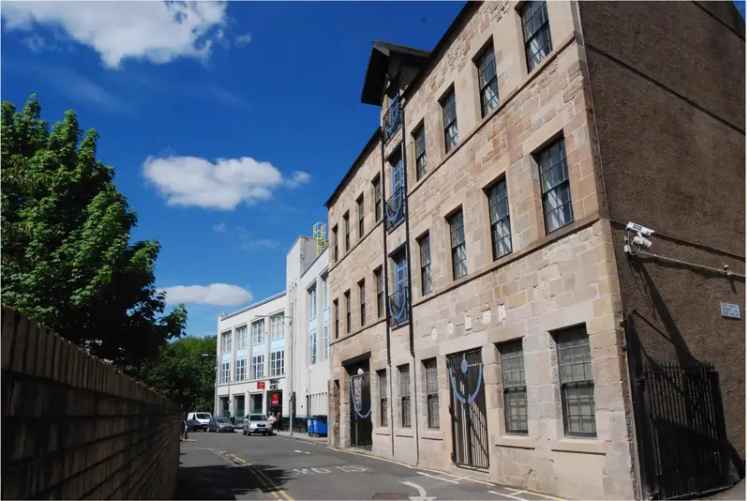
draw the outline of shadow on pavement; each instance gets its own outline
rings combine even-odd
[[[175,499],[192,500],[202,499],[231,500],[253,495],[265,499],[272,497],[270,493],[279,488],[286,482],[287,477],[284,471],[273,466],[257,464],[251,465],[223,465],[189,466],[179,466]],[[252,472],[251,468],[256,471],[261,470],[265,476],[264,478]],[[271,480],[272,486],[266,479]]]

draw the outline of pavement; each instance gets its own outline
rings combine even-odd
[[[413,501],[424,501],[444,499],[486,499],[510,501],[557,501],[559,498],[443,473],[411,467],[367,455],[331,449],[324,443],[281,435],[266,436],[244,436],[240,433],[227,434],[193,432],[188,440],[181,443],[177,499],[272,499],[289,501],[296,499],[371,499],[379,500],[406,499]]]

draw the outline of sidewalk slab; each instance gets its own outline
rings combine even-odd
[[[328,444],[328,437],[316,437],[310,436],[304,433],[295,433],[293,434],[287,431],[277,431],[276,434],[282,437],[296,439],[326,445]]]

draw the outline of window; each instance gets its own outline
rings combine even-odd
[[[327,276],[322,276],[320,284],[320,300],[322,303],[323,312],[322,331],[321,343],[323,347],[321,354],[321,358],[328,359],[329,355],[329,346],[330,342],[329,331],[329,308],[328,299]]]
[[[360,325],[364,326],[366,322],[366,314],[365,291],[365,280],[363,279],[358,282],[359,293],[360,307]]]
[[[241,326],[236,329],[237,349],[239,350],[243,350],[247,348],[249,343],[247,326]]]
[[[436,358],[424,360],[423,364],[425,373],[425,390],[427,401],[427,414],[428,428],[440,428],[439,415],[439,402],[437,365]]]
[[[499,105],[499,95],[494,48],[491,42],[479,55],[475,61],[477,68],[478,74],[481,109],[481,117],[485,117]]]
[[[398,367],[399,375],[400,400],[401,402],[401,425],[403,428],[407,428],[411,427],[410,414],[411,410],[410,399],[410,380],[409,365],[406,364]]]
[[[383,272],[382,267],[378,267],[374,272],[375,277],[376,289],[377,310],[377,314],[378,318],[382,318],[384,314],[384,291]]]
[[[552,47],[547,9],[545,1],[528,1],[523,4],[520,12],[522,21],[526,58],[528,71],[530,72],[551,52]]]
[[[228,362],[223,362],[222,364],[222,368],[220,380],[220,383],[227,383],[229,382],[230,372],[230,363]]]
[[[386,369],[377,370],[379,398],[379,410],[380,426],[384,427],[388,426],[388,403],[387,380]]]
[[[505,429],[507,433],[528,433],[527,404],[527,398],[522,340],[505,343],[500,346],[503,389],[503,396],[505,420]]]
[[[422,123],[413,134],[415,147],[416,171],[416,176],[417,180],[421,179],[426,173],[427,161],[426,155],[425,134],[424,126]]]
[[[260,354],[262,355],[257,355],[252,357],[252,368],[251,368],[254,379],[264,378],[264,355]]]
[[[418,240],[418,242],[420,253],[420,268],[422,295],[426,295],[430,293],[432,289],[431,284],[431,265],[430,242],[429,234],[427,234]]]
[[[314,286],[308,289],[308,320],[312,321],[316,319],[317,308],[316,297],[316,287]]]
[[[344,294],[345,299],[346,327],[346,332],[347,334],[351,333],[351,303],[350,292],[348,289]]]
[[[343,215],[344,227],[344,244],[345,252],[350,250],[350,228],[349,213],[348,211]]]
[[[572,205],[565,150],[564,140],[561,138],[534,155],[539,166],[544,216],[546,231],[550,233],[572,222],[573,218]]]
[[[452,87],[441,101],[443,121],[444,135],[445,151],[448,152],[452,150],[458,143],[458,132],[455,102],[455,95],[454,90]]]
[[[357,205],[358,227],[358,238],[362,238],[364,235],[364,196],[362,193],[356,201]]]
[[[596,436],[594,390],[594,386],[591,368],[591,356],[589,344],[589,339],[584,326],[580,326],[558,332],[555,337],[557,345],[561,399],[565,434],[575,436]]]
[[[339,339],[339,304],[337,299],[333,300],[334,320],[334,333],[335,339]]]
[[[284,336],[284,313],[280,313],[274,315],[270,317],[271,329],[271,335],[272,339],[282,339]]]
[[[493,253],[493,259],[497,259],[508,254],[512,251],[512,247],[510,217],[507,193],[507,187],[505,178],[490,187],[487,191],[490,219],[490,224]]]
[[[409,299],[409,291],[408,270],[406,256],[406,245],[404,244],[391,255],[393,283],[393,291],[389,298],[389,314],[391,326],[395,327],[403,325],[409,321],[410,306]]]
[[[314,327],[309,329],[308,333],[309,341],[309,359],[311,365],[317,363],[317,353],[318,349],[317,344],[317,337],[316,330]]]
[[[257,320],[251,324],[251,334],[253,345],[260,345],[264,343],[264,337],[263,333],[264,325],[264,320]]]
[[[450,229],[453,278],[455,280],[464,277],[467,273],[467,259],[465,247],[463,220],[463,215],[461,209],[448,218]]]
[[[239,382],[246,379],[246,360],[243,358],[237,360],[235,364],[235,381]]]
[[[221,353],[231,353],[231,345],[232,341],[231,336],[231,331],[228,331],[221,334]]]
[[[380,175],[377,175],[372,181],[373,198],[374,202],[375,222],[379,222],[382,216],[382,189],[380,179]]]
[[[270,357],[270,377],[280,376],[284,376],[284,350],[279,351],[271,352]]]
[[[336,224],[332,228],[332,236],[331,238],[332,242],[332,246],[333,260],[334,262],[338,260],[338,229]]]

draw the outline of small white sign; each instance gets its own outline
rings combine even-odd
[[[721,314],[722,317],[736,319],[741,319],[741,314],[740,305],[736,304],[729,303],[725,303],[721,302],[720,304]]]

